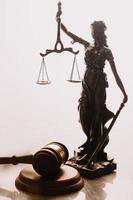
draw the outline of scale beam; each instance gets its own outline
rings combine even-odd
[[[43,57],[44,57],[51,53],[60,53],[64,51],[67,51],[72,53],[76,55],[79,53],[79,49],[78,51],[73,51],[73,49],[71,48],[63,48],[59,50],[57,49],[52,49],[54,50],[47,49],[45,54],[41,53],[39,54]]]

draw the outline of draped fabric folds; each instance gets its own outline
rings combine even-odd
[[[106,87],[108,87],[108,83],[106,79],[106,75],[103,71],[104,63],[106,59],[107,59],[109,55],[109,51],[105,51],[105,49],[99,52],[95,52],[93,48],[88,50],[87,51],[85,55],[85,61],[87,66],[86,69],[82,83],[82,92],[79,101],[78,110],[79,108],[80,121],[82,128],[87,137],[87,141],[88,143],[92,143],[96,144],[94,146],[98,143],[100,136],[101,138],[103,133],[104,135],[105,124],[108,120],[112,118],[114,115],[112,112],[107,109],[106,104]]]

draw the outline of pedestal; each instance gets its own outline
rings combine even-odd
[[[114,172],[114,169],[115,171],[117,167],[116,163],[113,162],[113,160],[107,161],[101,161],[93,163],[89,166],[86,166],[86,164],[82,164],[82,165],[77,163],[75,159],[76,158],[70,158],[72,159],[68,160],[66,164],[69,166],[71,166],[78,170],[81,175],[87,178],[92,179],[97,178],[104,175],[109,174],[113,172]]]

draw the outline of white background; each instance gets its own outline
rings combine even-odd
[[[42,147],[49,142],[54,141],[59,141],[64,143],[69,148],[70,152],[85,141],[85,136],[78,121],[79,118],[77,108],[81,90],[81,84],[73,84],[66,81],[69,77],[72,65],[73,55],[68,52],[60,54],[51,54],[45,58],[50,78],[52,82],[50,85],[44,86],[37,85],[36,82],[41,62],[40,52],[45,52],[46,49],[53,49],[56,41],[57,26],[55,18],[57,10],[57,1],[49,0],[0,0],[0,138],[0,148],[1,156],[11,156],[12,154],[21,155],[27,153],[32,153]],[[69,30],[81,37],[91,42],[90,25],[94,20],[103,20],[106,24],[108,28],[106,33],[108,37],[108,43],[113,53],[117,69],[130,99],[122,111],[117,121],[110,134],[110,143],[106,149],[120,162],[122,162],[123,166],[132,165],[130,159],[132,155],[133,136],[132,129],[132,110],[133,106],[132,102],[133,98],[132,91],[133,68],[132,55],[132,38],[133,34],[132,23],[132,8],[130,0],[122,1],[117,1],[113,0],[109,1],[104,0],[100,1],[77,0],[62,0],[62,22],[67,26]],[[122,102],[123,96],[116,83],[108,63],[105,70],[108,75],[109,88],[107,90],[107,104],[110,109],[115,112],[119,107],[120,103]],[[84,54],[84,48],[78,44],[72,45],[75,50],[80,50],[80,53],[77,57],[81,74],[83,75],[85,67],[83,58]],[[61,37],[65,47],[72,46],[69,39],[65,34],[61,32]]]

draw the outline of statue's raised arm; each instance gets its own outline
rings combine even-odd
[[[61,24],[61,29],[71,38],[72,38],[73,41],[71,42],[73,43],[77,42],[85,46],[86,49],[88,46],[90,46],[90,43],[89,42],[85,40],[80,37],[79,37],[71,32],[69,31],[68,30],[62,22]]]
[[[60,17],[62,13],[61,6],[61,2],[59,2],[58,5],[58,11],[56,15],[56,20],[58,24],[58,30],[59,28],[58,32],[61,32],[59,31],[60,29],[60,28],[71,38],[72,38],[73,41],[71,42],[73,43],[77,42],[85,46],[86,49],[90,44],[89,42],[81,38],[69,31],[68,30],[65,26],[61,21],[61,18]]]

